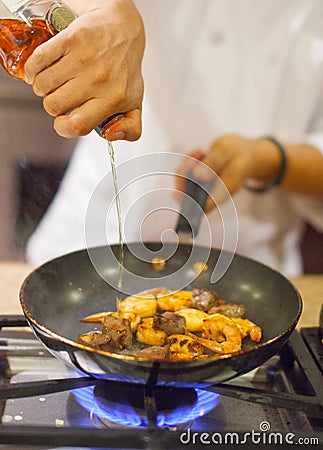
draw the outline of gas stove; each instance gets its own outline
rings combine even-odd
[[[202,448],[212,445],[265,444],[302,444],[319,448],[323,443],[323,394],[322,385],[323,363],[323,348],[322,337],[319,327],[305,328],[294,332],[280,353],[252,372],[221,384],[200,389],[145,386],[95,380],[68,367],[50,354],[28,329],[23,316],[0,316],[0,429],[0,448],[12,449],[107,448],[153,449]]]

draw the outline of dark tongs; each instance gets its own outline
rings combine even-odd
[[[205,209],[206,203],[215,182],[215,178],[213,178],[209,181],[200,181],[190,172],[186,177],[185,190],[177,223],[175,229],[181,244],[191,244],[193,240],[198,234],[203,216],[205,213]]]

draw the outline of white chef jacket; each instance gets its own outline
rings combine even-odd
[[[283,142],[295,143],[308,142],[323,150],[323,3],[317,0],[141,0],[136,3],[145,23],[147,43],[144,61],[145,95],[143,109],[143,136],[135,143],[117,141],[114,145],[118,174],[122,180],[121,206],[124,224],[124,239],[128,241],[171,239],[179,207],[173,197],[173,178],[159,174],[164,171],[176,172],[178,160],[172,155],[188,153],[197,148],[206,149],[218,137],[229,132],[255,138],[271,134]],[[302,272],[299,243],[304,219],[323,232],[323,208],[322,199],[284,193],[275,188],[261,195],[242,189],[231,199],[227,197],[217,210],[204,217],[197,240],[198,244],[224,247],[263,262],[289,276],[294,276]],[[59,191],[27,246],[27,256],[30,262],[38,264],[61,254],[89,246],[118,242],[118,230],[107,148],[107,143],[93,132],[80,140]]]

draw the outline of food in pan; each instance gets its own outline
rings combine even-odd
[[[196,262],[193,267],[193,268],[197,275],[199,275],[207,271],[208,269],[208,267],[206,263],[200,262]]]
[[[242,335],[237,325],[228,317],[221,314],[213,314],[215,315],[210,315],[210,317],[204,320],[202,331],[202,337],[210,341],[214,346],[206,347],[208,348],[216,353],[229,353],[241,350],[242,342]]]
[[[95,322],[102,323],[102,330],[89,332],[78,336],[78,342],[93,348],[110,352],[119,352],[136,356],[146,357],[156,360],[186,360],[203,359],[213,356],[233,353],[242,349],[243,340],[248,337],[255,342],[260,342],[262,335],[262,331],[260,327],[248,319],[242,317],[246,312],[242,304],[228,303],[219,297],[216,293],[209,290],[196,288],[191,291],[172,291],[161,287],[137,293],[118,302],[118,312],[102,312],[83,318],[83,322]]]
[[[161,329],[154,328],[153,324],[154,318],[144,318],[140,324],[139,324],[137,329],[136,336],[137,341],[147,345],[156,346],[160,346],[164,345],[167,336],[166,332]]]
[[[197,359],[202,356],[203,356],[204,352],[204,348],[195,338],[188,335],[179,334],[175,334],[167,337],[167,344],[165,344],[169,346],[169,355],[171,359],[180,360],[188,360]]]
[[[187,331],[194,332],[202,332],[204,321],[206,319],[209,317],[207,313],[203,311],[197,309],[191,308],[187,308],[185,309],[179,310],[177,313],[185,319],[185,323]]]
[[[154,257],[151,261],[152,266],[155,271],[162,271],[165,269],[166,265],[166,261],[163,259],[159,257]],[[206,263],[202,262],[196,262],[193,267],[193,268],[197,275],[201,275],[202,274],[208,270],[208,266]]]
[[[158,271],[162,271],[165,267],[166,265],[166,261],[163,259],[158,257],[154,257],[151,262],[154,270]]]
[[[182,291],[172,292],[168,291],[165,295],[159,295],[157,298],[157,305],[160,310],[174,312],[191,306],[191,302],[192,292],[190,291]]]

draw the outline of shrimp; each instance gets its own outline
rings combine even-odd
[[[202,338],[206,338],[206,340],[215,341],[214,350],[211,347],[210,349],[216,353],[220,353],[222,354],[234,352],[241,350],[242,342],[242,337],[239,329],[237,325],[229,318],[223,315],[219,314],[215,314],[210,316],[204,321],[202,329]],[[198,342],[202,343],[200,340]]]
[[[134,313],[138,315],[143,318],[151,317],[155,314],[157,307],[157,298],[166,296],[172,292],[163,287],[159,287],[148,290],[142,291],[134,295],[128,297],[123,300],[118,302],[118,310],[123,313]]]
[[[129,296],[118,304],[120,313],[133,313],[138,315],[142,318],[152,317],[155,313],[157,308],[157,299],[153,296],[145,297],[133,296]]]
[[[254,323],[247,319],[237,318],[232,318],[231,320],[236,324],[239,329],[243,339],[244,338],[249,335],[251,339],[256,342],[260,342],[260,341],[262,337],[262,332],[261,328]]]
[[[204,352],[203,346],[197,341],[193,338],[191,336],[178,334],[175,334],[168,337],[167,341],[169,344],[169,350],[171,359],[181,360],[194,359],[199,358]]]
[[[136,336],[137,341],[147,345],[154,346],[161,346],[164,344],[167,334],[163,330],[155,329],[153,327],[153,318],[144,318],[138,326]]]
[[[98,312],[100,313],[96,313],[89,316],[87,316],[81,319],[82,322],[91,323],[98,323],[103,322],[106,317],[111,314],[113,313],[111,312]]]
[[[186,309],[182,309],[178,311],[177,310],[177,314],[185,318],[186,322],[186,327],[188,331],[195,332],[201,332],[202,330],[204,320],[208,318],[209,316],[206,312],[192,308],[188,308]]]
[[[189,336],[204,347],[205,348],[217,354],[222,354],[223,352],[223,350],[219,343],[215,341],[213,341],[209,339],[201,338],[194,334],[188,331],[187,334]]]
[[[132,334],[133,333],[137,330],[137,326],[138,326],[141,320],[141,318],[138,314],[132,313],[110,312],[100,312],[102,313],[97,313],[86,317],[81,320],[84,322],[96,323],[99,322],[103,323],[106,317],[110,316],[111,315],[117,318],[121,318],[128,319],[130,322],[130,326]]]
[[[158,297],[157,300],[158,307],[163,310],[172,312],[177,311],[181,309],[189,308],[191,305],[191,301],[192,291],[177,291],[175,292],[171,292],[170,294]]]

